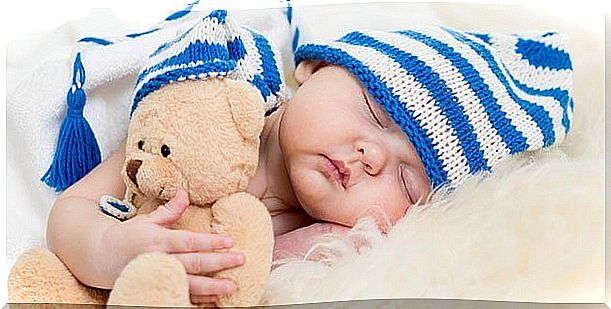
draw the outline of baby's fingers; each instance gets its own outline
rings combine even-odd
[[[193,275],[188,275],[190,295],[207,296],[218,296],[223,295],[230,294],[236,291],[236,286],[231,280],[227,279],[220,279],[207,277],[203,276]]]
[[[228,268],[236,267],[244,264],[244,258],[243,254],[235,252],[225,252],[223,253],[192,253],[174,254],[173,256],[177,258],[184,266],[187,273],[195,275],[219,271]]]
[[[181,188],[172,199],[165,204],[160,206],[152,212],[143,216],[144,220],[147,220],[153,223],[163,226],[170,226],[174,222],[178,220],[183,214],[187,208],[189,204],[189,200],[188,193]]]
[[[164,252],[171,253],[205,252],[209,252],[215,250],[231,248],[233,245],[232,239],[228,236],[219,235],[215,234],[199,233],[181,230],[166,230],[165,233],[163,242],[161,245]]]

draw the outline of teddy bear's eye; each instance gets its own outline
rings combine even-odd
[[[161,149],[161,153],[163,157],[167,157],[169,156],[171,152],[170,153],[170,149],[166,144],[162,145]]]
[[[143,140],[140,140],[137,145],[139,146],[137,147],[141,150],[143,150],[144,142]]]

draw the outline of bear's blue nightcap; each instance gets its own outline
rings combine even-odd
[[[246,80],[258,89],[265,101],[266,115],[274,112],[284,99],[285,91],[280,54],[262,34],[246,27],[237,25],[225,10],[216,10],[204,17],[202,21],[198,23],[173,40],[163,44],[150,55],[148,62],[137,78],[131,115],[145,96],[169,83],[182,81],[188,79],[202,79],[218,77],[226,77],[234,79]]]

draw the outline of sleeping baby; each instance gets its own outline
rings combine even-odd
[[[276,242],[274,259],[290,256],[303,256],[313,238],[324,233],[346,233],[360,218],[371,217],[385,234],[412,208],[426,203],[432,192],[443,186],[454,187],[471,175],[490,171],[502,160],[514,154],[550,146],[564,139],[569,127],[573,106],[570,96],[571,75],[555,72],[571,70],[570,58],[558,47],[560,36],[554,33],[537,36],[512,36],[470,33],[439,27],[430,27],[396,32],[363,31],[351,32],[333,41],[301,45],[295,52],[297,90],[292,98],[267,116],[262,134],[258,168],[246,191],[262,200],[271,214]],[[212,303],[221,295],[235,292],[233,281],[194,275],[243,265],[245,257],[239,253],[214,251],[233,246],[229,236],[197,233],[174,234],[167,226],[180,218],[188,203],[187,192],[179,191],[166,205],[149,214],[122,222],[101,215],[95,206],[100,195],[123,196],[126,189],[120,173],[125,157],[124,142],[109,158],[61,194],[52,208],[47,231],[48,246],[84,284],[109,289],[124,266],[137,255],[153,248],[172,254],[189,270],[198,270],[188,275],[192,303]],[[196,242],[201,252],[170,251],[187,242]],[[114,243],[101,242],[103,235],[116,235]],[[114,272],[103,271],[96,265],[103,265]]]

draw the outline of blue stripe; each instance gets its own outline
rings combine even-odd
[[[465,32],[467,33],[477,37],[488,44],[491,44],[491,40],[490,35],[489,35],[485,33]]]
[[[376,50],[392,58],[421,84],[428,90],[442,114],[446,116],[458,139],[467,161],[471,175],[483,170],[490,170],[476,135],[474,133],[474,129],[465,114],[464,108],[458,102],[458,98],[452,94],[452,90],[447,86],[445,81],[429,66],[423,61],[411,54],[398,48],[377,40],[360,32],[353,32],[342,37],[339,41],[355,45],[368,47]]]
[[[195,27],[194,25],[187,30],[179,36],[170,41],[167,42],[158,47],[149,57],[150,58],[151,58],[159,54],[175,44],[179,41],[185,38]]]
[[[196,0],[196,1],[190,4],[184,9],[171,14],[164,20],[169,21],[180,19],[191,12],[193,6],[199,2],[199,0]]]
[[[122,212],[127,212],[130,210],[126,205],[116,202],[108,200],[107,203],[114,208]]]
[[[225,24],[227,15],[227,11],[225,10],[215,10],[210,13],[204,19],[210,18],[214,18],[217,19],[219,24]]]
[[[155,32],[159,30],[159,28],[155,28],[148,31],[137,33],[127,34],[126,36],[131,38],[135,38],[144,35],[149,34]]]
[[[516,44],[516,52],[519,54],[533,66],[559,70],[566,69],[572,69],[572,63],[569,54],[556,48],[547,45],[541,42],[522,38],[518,38],[518,42]]]
[[[342,50],[326,46],[306,44],[299,47],[295,54],[295,64],[298,65],[302,60],[315,59],[342,66],[349,70],[358,78],[363,82],[369,93],[373,95],[378,103],[385,107],[389,114],[394,120],[404,131],[409,137],[424,165],[428,176],[434,188],[438,187],[447,181],[447,173],[444,169],[438,153],[424,128],[420,126],[413,112],[407,109],[405,105],[395,103],[400,101],[399,97],[377,76],[365,65]]]
[[[286,13],[288,22],[290,25],[292,22],[292,18],[293,8],[290,3],[290,0],[287,0],[287,9]]]
[[[295,51],[297,49],[299,41],[300,31],[298,27],[296,27],[293,35],[292,46],[292,50]]]
[[[543,96],[551,97],[557,101],[563,110],[562,123],[566,135],[570,127],[570,119],[569,121],[567,106],[572,100],[569,95],[568,91],[558,88],[554,88],[542,90],[535,89],[523,84],[519,81],[509,72],[509,76],[519,89],[530,95]]]
[[[189,44],[182,52],[167,59],[155,65],[144,70],[139,76],[137,80],[137,84],[141,82],[146,76],[158,70],[169,66],[185,64],[198,61],[209,62],[217,60],[228,60],[230,59],[237,61],[242,58],[231,59],[227,45],[211,44],[207,42],[196,41]],[[241,41],[237,42],[240,38],[235,38],[236,42],[228,42],[228,45],[234,46],[234,56],[240,56],[236,51],[235,53],[236,47],[243,43]],[[242,52],[241,57],[245,56]]]
[[[109,45],[113,44],[112,42],[101,38],[91,37],[83,37],[85,38],[81,38],[78,42],[89,42],[101,45]]]
[[[260,34],[253,31],[251,31],[256,47],[261,58],[262,64],[262,73],[261,73],[264,83],[269,89],[272,93],[276,94],[280,91],[281,79],[277,68],[277,64],[274,58],[274,54],[269,43],[265,37]],[[258,88],[263,92],[262,88],[256,87]],[[263,95],[265,99],[268,96]]]
[[[148,81],[136,92],[130,113],[130,118],[141,100],[150,93],[166,85],[171,81],[176,81],[178,78],[193,75],[197,76],[201,73],[220,72],[229,72],[235,69],[236,63],[232,60],[226,60],[228,61],[206,62],[196,67],[176,69],[157,76]]]
[[[525,112],[531,116],[539,128],[543,136],[544,147],[551,145],[555,140],[555,136],[553,128],[553,124],[548,112],[543,107],[531,102],[525,100],[519,97],[514,91],[497,63],[488,49],[484,46],[472,40],[463,34],[448,28],[441,27],[461,42],[466,44],[471,48],[483,59],[487,62],[490,68],[502,84],[511,98],[517,103],[518,103]]]
[[[451,47],[444,43],[436,39],[414,31],[409,30],[397,32],[421,42],[436,50],[440,54],[450,61],[455,68],[462,74],[465,80],[476,95],[484,108],[490,120],[492,126],[496,129],[502,140],[507,146],[511,154],[521,152],[528,148],[526,139],[516,128],[506,116],[505,112],[501,108],[499,103],[488,86],[484,81],[477,70],[463,57]]]

